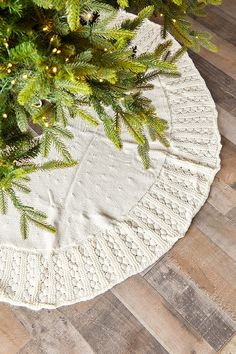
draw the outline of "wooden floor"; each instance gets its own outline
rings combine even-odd
[[[236,265],[236,110],[236,0],[224,0],[224,5],[220,8],[212,7],[209,11],[209,17],[198,20],[197,26],[211,31],[219,48],[219,54],[212,54],[203,50],[200,55],[190,53],[213,95],[219,111],[219,123],[223,141],[222,158],[222,168],[215,179],[209,199],[194,220],[190,229],[185,238],[181,239],[169,253],[141,275],[134,276],[105,294],[90,301],[52,311],[44,310],[37,312],[0,303],[0,354],[160,354],[205,354],[219,352],[223,354],[236,354]]]

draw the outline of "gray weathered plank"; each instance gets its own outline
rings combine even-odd
[[[96,354],[166,354],[168,353],[154,337],[143,326],[131,313],[111,292],[107,292],[107,293],[89,302],[75,305],[72,307],[65,307],[60,310],[71,322],[75,328],[79,331],[89,344]]]
[[[177,315],[174,308],[167,302],[163,298],[145,279],[138,275],[137,275],[116,286],[112,291],[119,299],[139,321],[162,345],[170,353],[178,354],[189,353],[203,354],[215,353],[212,347],[191,328],[185,326],[184,321],[181,317]]]
[[[33,338],[20,353],[28,353],[33,354],[34,352],[38,354],[44,353],[51,354],[65,353],[76,354],[80,353],[87,354],[93,354],[93,352],[89,345],[81,335],[74,327],[66,317],[56,310],[48,311],[50,310],[42,310],[37,312],[22,308],[13,308],[12,309],[20,324],[21,322]]]
[[[234,333],[236,328],[236,324],[209,298],[205,292],[198,288],[194,281],[189,278],[167,255],[159,262],[145,275],[145,279],[162,295],[165,300],[171,304],[180,316],[185,320],[185,324],[195,329],[215,350],[219,350],[228,340]]]

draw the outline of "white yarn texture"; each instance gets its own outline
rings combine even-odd
[[[97,131],[76,121],[71,128],[76,136],[72,149],[80,164],[75,168],[38,175],[32,178],[33,193],[28,201],[36,207],[47,212],[50,220],[56,224],[59,230],[56,237],[32,228],[29,240],[21,241],[18,229],[18,218],[13,208],[7,216],[1,217],[0,234],[0,300],[16,305],[21,305],[37,310],[43,308],[53,308],[90,299],[104,292],[132,275],[142,271],[157,260],[174,245],[177,240],[184,236],[190,225],[192,219],[207,199],[212,181],[220,166],[219,154],[221,147],[215,105],[204,81],[186,53],[177,63],[182,76],[177,78],[163,76],[154,82],[155,88],[149,95],[157,107],[159,116],[168,120],[170,148],[165,149],[158,143],[151,144],[152,168],[146,172],[136,155],[136,148],[131,139],[124,135],[124,151],[119,153],[104,136],[101,128]],[[139,53],[154,49],[161,40],[159,26],[146,20],[138,32],[135,42],[138,48]],[[175,40],[173,49],[180,48]],[[91,168],[96,160],[95,168]]]

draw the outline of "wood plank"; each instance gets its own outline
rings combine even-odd
[[[232,78],[203,58],[199,55],[191,51],[189,53],[191,58],[193,59],[195,65],[204,79],[214,99],[214,101],[228,112],[235,116],[236,113],[235,101],[236,99],[236,81]]]
[[[236,116],[234,116],[228,112],[223,109],[220,105],[217,105],[218,114],[218,122],[220,133],[225,137],[231,142],[235,145],[236,145],[236,126],[235,122],[236,120]]]
[[[228,342],[220,352],[220,354],[235,354],[236,352],[236,335],[234,335],[232,339]]]
[[[222,7],[214,6],[208,8],[207,14],[209,14],[205,17],[197,17],[197,21],[206,27],[213,32],[217,33],[217,35],[233,45],[236,45],[236,38],[235,33],[236,23],[236,19],[230,15],[226,12],[222,11]],[[225,8],[224,6],[223,9]]]
[[[89,345],[77,330],[73,326],[68,319],[56,310],[51,311],[47,310],[42,310],[37,312],[22,308],[14,308],[13,311],[19,322],[24,323],[23,324],[33,338],[31,342],[27,344],[25,348],[23,348],[21,353],[28,353],[30,354],[35,353],[64,353],[77,354],[82,352],[84,354],[94,354]]]
[[[175,316],[175,311],[153,288],[145,279],[138,275],[130,278],[126,281],[116,286],[112,291],[116,296],[143,325],[161,344],[170,353],[180,354],[187,353],[198,353],[200,354],[215,353],[212,347],[202,338],[184,325],[184,320],[180,317]],[[140,305],[141,298],[142,300]]]
[[[1,341],[0,350],[0,354],[14,354],[29,341],[30,341],[31,337],[29,333],[22,323],[20,323],[14,315],[12,311],[10,306],[5,304],[0,304],[0,337]]]
[[[223,144],[223,147],[221,153],[222,163],[222,167],[220,171],[218,172],[217,176],[223,181],[227,184],[233,187],[236,181],[236,146],[226,139],[224,137],[222,140]]]
[[[206,235],[225,252],[236,261],[236,224],[229,219],[225,216],[220,213],[212,206],[207,202],[196,216],[193,223]]]
[[[236,2],[231,0],[223,0],[223,3],[221,7],[221,10],[226,13],[230,16],[234,18],[235,20],[236,18]]]
[[[233,334],[235,330],[235,324],[209,297],[205,292],[198,288],[196,284],[191,280],[189,276],[182,271],[167,255],[151,269],[145,276],[147,280],[176,311],[185,320],[185,324],[194,328],[217,352],[226,343]]]
[[[194,29],[204,32],[209,32],[212,36],[212,40],[218,49],[218,53],[213,53],[206,49],[202,47],[199,55],[203,58],[234,79],[236,79],[236,68],[235,64],[236,52],[236,47],[229,43],[213,32],[209,30],[209,29],[202,25],[198,21],[191,19]]]
[[[230,212],[230,210],[234,208],[236,205],[236,190],[235,190],[228,185],[221,181],[219,177],[216,177],[212,185],[210,194],[208,200],[208,202],[222,214],[225,215]]]
[[[232,209],[226,214],[227,218],[231,220],[235,223],[236,223],[236,207],[235,207]]]
[[[161,345],[148,331],[110,291],[97,298],[84,304],[78,304],[71,307],[65,307],[60,310],[71,322],[74,326],[83,336],[93,349],[96,354],[167,354],[168,353]]]
[[[178,242],[174,248],[172,248],[167,257],[188,276],[190,277],[199,288],[205,291],[210,298],[212,300],[226,313],[236,322],[236,262],[231,258],[216,245],[207,238],[197,227],[193,225],[185,237]]]

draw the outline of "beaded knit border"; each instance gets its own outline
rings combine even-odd
[[[140,272],[152,264],[173,246],[176,241],[184,236],[190,225],[192,219],[207,199],[212,181],[220,166],[219,152],[221,148],[219,132],[217,126],[217,114],[213,100],[203,80],[189,57],[186,53],[177,64],[183,76],[179,78],[161,77],[160,82],[168,100],[172,120],[170,141],[172,146],[167,152],[165,161],[159,176],[141,200],[130,211],[126,219],[107,232],[88,239],[85,243],[58,250],[46,251],[21,249],[4,245],[0,246],[0,300],[16,305],[21,305],[37,310],[44,308],[53,308],[90,299],[104,292],[132,275]],[[142,45],[149,44],[151,39],[157,42],[159,34],[158,26],[148,21],[143,28]]]

